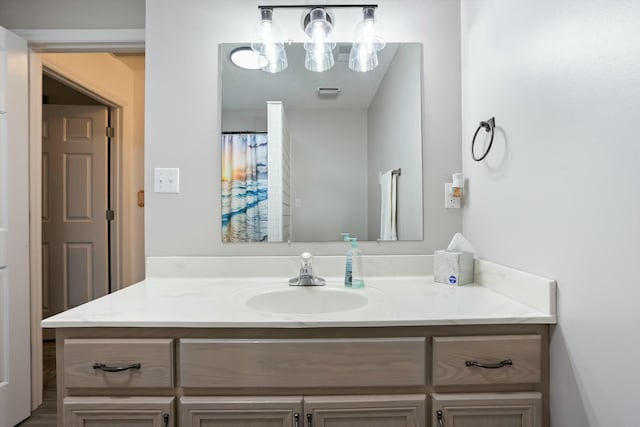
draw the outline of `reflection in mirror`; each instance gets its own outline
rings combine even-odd
[[[366,73],[352,71],[347,67],[351,44],[339,44],[334,51],[336,66],[325,72],[311,72],[304,68],[305,51],[301,43],[286,45],[289,67],[282,72],[274,74],[240,68],[230,61],[231,52],[247,45],[235,43],[220,45],[222,113],[222,173],[221,180],[222,234],[224,242],[317,242],[343,240],[340,233],[347,232],[360,240],[422,240],[422,52],[421,43],[390,43],[379,54],[379,66]]]

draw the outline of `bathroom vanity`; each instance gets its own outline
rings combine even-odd
[[[540,278],[495,273],[495,265],[478,269],[489,284],[455,287],[434,283],[430,277],[370,278],[365,289],[345,290],[337,278],[321,288],[290,288],[280,279],[151,279],[43,321],[43,326],[56,328],[59,426],[114,425],[182,426],[393,427],[454,426],[483,427],[549,426],[548,403],[548,357],[549,325],[555,323],[555,282]],[[510,281],[519,281],[516,294],[507,295],[496,290]],[[335,298],[352,301],[336,313]],[[537,307],[518,302],[518,297],[531,297]],[[546,299],[547,307],[538,306]]]

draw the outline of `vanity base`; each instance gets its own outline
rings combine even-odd
[[[380,426],[439,427],[439,416],[446,427],[462,416],[469,426],[498,425],[508,427],[549,427],[549,325],[525,324],[407,327],[251,329],[223,328],[61,328],[56,330],[58,394],[58,426],[84,426],[83,416],[98,416],[103,425],[121,425],[128,420],[151,426],[227,426],[231,425],[272,426],[307,426],[309,414],[313,426],[370,425]],[[142,405],[149,411],[134,411]]]

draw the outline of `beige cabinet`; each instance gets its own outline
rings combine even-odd
[[[304,397],[304,427],[421,427],[425,425],[425,395],[377,395],[373,396],[332,396]]]
[[[289,427],[302,426],[302,397],[281,397],[181,397],[180,402],[180,427]]]
[[[201,328],[101,328],[99,332],[91,328],[67,328],[56,331],[58,372],[58,425],[66,427],[180,427],[549,427],[548,396],[548,327],[544,325],[474,325],[377,328],[293,328],[289,329]]]
[[[66,397],[63,402],[64,416],[64,427],[175,427],[173,408],[174,397]]]
[[[432,426],[437,427],[542,427],[542,395],[538,393],[473,393],[469,394],[432,394]]]

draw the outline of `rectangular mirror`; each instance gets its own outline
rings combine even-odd
[[[222,157],[221,182],[222,235],[224,242],[321,242],[342,240],[341,233],[346,232],[362,241],[389,240],[423,240],[422,163],[422,45],[418,43],[390,43],[378,53],[379,65],[374,69],[365,73],[352,71],[347,67],[351,44],[338,44],[334,50],[335,66],[323,73],[305,70],[305,51],[302,43],[286,44],[288,68],[276,74],[240,68],[231,61],[232,52],[247,52],[248,44],[230,43],[220,45],[222,129],[221,142]]]

